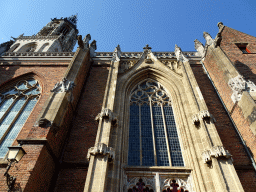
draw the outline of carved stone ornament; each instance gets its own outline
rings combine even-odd
[[[105,118],[109,119],[109,121],[111,121],[113,125],[117,124],[117,118],[115,114],[109,109],[105,108],[106,109],[102,109],[102,110],[95,118],[96,121],[100,121],[98,120]]]
[[[59,93],[72,91],[75,86],[75,85],[73,81],[70,81],[65,78],[63,78],[62,81],[59,82],[55,84],[54,88],[50,91],[52,92]]]
[[[201,119],[204,120],[205,119],[206,120],[211,118],[211,115],[208,110],[203,110],[202,112],[201,110],[199,114]]]
[[[146,55],[145,59],[145,63],[148,63],[149,64],[153,62],[151,58],[150,59],[150,55]]]
[[[200,111],[199,113],[192,116],[192,123],[197,126],[200,124],[200,119],[204,120],[208,120],[213,119],[211,120],[215,123],[216,121],[212,114],[210,114],[208,110],[202,110],[204,111]]]
[[[192,121],[194,125],[198,126],[200,124],[200,120],[197,114],[196,114],[192,117]]]
[[[175,54],[178,62],[179,61],[183,61],[181,62],[185,61],[188,61],[188,59],[186,58],[182,52],[180,47],[178,47],[175,43]]]
[[[206,53],[204,45],[198,40],[196,39],[194,40],[195,46],[196,51],[197,49],[197,54],[202,58],[206,57],[205,56],[205,52]]]
[[[161,191],[166,192],[171,190],[176,191],[183,189],[184,192],[193,192],[192,186],[191,183],[191,179],[190,177],[186,179],[174,178],[162,179],[161,184]]]
[[[102,143],[97,143],[95,146],[88,149],[87,158],[89,160],[91,156],[92,155],[96,156],[97,155],[109,156],[107,157],[112,160],[115,158],[115,153],[112,147],[108,147],[106,144]]]
[[[132,67],[137,63],[137,60],[130,60],[126,61],[121,61],[119,71],[121,73],[123,73]]]
[[[40,118],[38,122],[38,125],[41,127],[47,127],[51,125],[51,123],[48,119],[44,118]]]
[[[182,76],[182,73],[181,66],[177,61],[173,61],[163,60],[161,62],[170,69],[174,72],[181,76]]]
[[[130,191],[128,190],[135,191],[147,191],[151,192],[156,191],[155,188],[155,179],[153,177],[149,178],[145,177],[129,177],[127,178],[126,176],[126,183],[124,185],[124,191]]]
[[[96,42],[94,39],[89,46],[90,50],[90,57],[92,57],[96,56],[95,51],[96,49],[97,51],[97,47]]]
[[[250,93],[255,93],[256,91],[256,86],[252,81],[248,80],[249,81],[244,80],[244,78],[240,75],[236,76],[236,77],[229,80],[228,84],[231,88],[233,92],[231,98],[234,103],[240,100],[242,96],[243,92],[244,91],[248,91]]]
[[[84,44],[82,40],[82,35],[81,35],[77,36],[77,37],[79,48],[84,49]]]
[[[215,49],[216,47],[220,46],[220,43],[222,39],[221,33],[219,32],[216,36],[214,41],[214,45]]]
[[[218,158],[221,157],[226,157],[227,159],[232,157],[232,155],[228,152],[230,151],[226,150],[223,146],[215,146],[210,149],[211,150],[205,150],[202,154],[202,158],[203,156],[204,163],[208,163],[212,161],[212,157]]]
[[[91,35],[89,34],[87,34],[83,40],[83,45],[84,43],[85,48],[89,48],[89,42],[91,39]]]
[[[214,44],[214,41],[211,36],[208,32],[203,32],[203,37],[204,37],[206,41],[206,45],[210,46],[213,42]]]
[[[220,32],[222,30],[224,26],[222,22],[218,22],[217,26],[218,26]]]
[[[120,61],[121,55],[122,53],[121,52],[120,45],[118,45],[115,49],[113,53],[112,60],[116,62],[116,61]]]

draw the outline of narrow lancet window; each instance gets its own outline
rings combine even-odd
[[[130,111],[129,134],[129,141],[128,164],[132,166],[184,166],[179,140],[170,98],[165,90],[158,82],[149,79],[142,82],[135,87],[131,93],[130,98]]]
[[[37,81],[33,79],[24,80],[20,81],[16,84],[0,92],[0,158],[4,158],[8,150],[8,147],[12,145],[17,136],[30,114],[35,105],[36,104],[40,94],[40,87]]]

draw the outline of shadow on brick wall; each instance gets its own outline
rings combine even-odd
[[[249,80],[256,84],[256,74],[254,74],[250,68],[245,64],[237,60],[234,63],[234,65],[240,74],[247,80]]]
[[[15,72],[21,67],[19,67],[17,62],[16,64],[18,65],[10,65],[5,62],[3,62],[1,66],[0,64],[0,88],[1,90],[1,86],[5,85],[7,83],[12,80],[13,76],[14,78]]]

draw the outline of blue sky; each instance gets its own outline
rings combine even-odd
[[[0,3],[1,16],[0,21],[0,43],[8,41],[11,36],[16,37],[23,33],[27,36],[35,34],[53,18],[67,17],[78,12],[78,28],[79,32],[83,37],[89,33],[97,42],[97,51],[107,51],[112,52],[119,43],[123,52],[134,51],[143,51],[143,47],[148,44],[152,47],[152,51],[173,51],[176,43],[184,51],[194,51],[194,40],[197,39],[204,43],[203,32],[206,31],[214,38],[218,32],[217,23],[221,20],[225,25],[256,37],[256,0],[192,0],[194,1],[186,0],[144,0],[128,0],[124,1],[110,0],[80,0],[76,1],[54,0],[1,0]]]

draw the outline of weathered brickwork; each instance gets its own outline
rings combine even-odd
[[[57,186],[55,190],[53,191],[58,192],[69,191],[69,192],[73,191],[78,192],[83,191],[84,187],[84,185],[87,173],[87,169],[85,168],[62,168],[59,174]]]
[[[232,154],[233,162],[236,168],[240,170],[238,175],[244,188],[248,190],[244,191],[253,191],[256,186],[256,179],[255,172],[251,164],[251,162],[242,144],[240,139],[235,130],[224,108],[219,99],[215,90],[206,74],[205,74],[201,65],[193,66],[192,68],[199,86],[205,100],[208,108],[210,112],[214,117],[216,121],[215,125],[217,129],[219,135],[225,148]],[[250,176],[248,178],[247,172]],[[247,187],[249,183],[250,187]]]
[[[228,84],[229,79],[234,76],[236,70],[243,76],[245,80],[252,80],[255,84],[256,62],[256,55],[254,54],[256,46],[256,38],[251,36],[227,27],[225,27],[221,34],[222,38],[220,48],[209,47],[207,53],[204,64],[229,112],[245,142],[255,161],[256,159],[256,148],[255,146],[256,138],[250,127],[251,123],[244,113],[247,107],[244,109],[241,108],[238,103],[234,103],[231,98],[232,91]],[[224,113],[220,112],[216,113],[217,117],[216,127],[224,145],[231,153],[233,156],[235,166],[238,171],[238,175],[245,190],[246,191],[254,191],[256,179],[255,178],[255,170],[252,169],[251,162],[242,145],[234,129],[228,120],[224,120],[224,118],[228,116]],[[252,53],[244,53],[238,48],[237,44],[242,44],[247,43],[247,47]],[[204,97],[209,108],[212,101],[207,101],[207,97]],[[201,85],[202,92],[209,87]],[[211,113],[215,113],[218,109],[214,109]],[[219,120],[223,120],[223,123]]]
[[[105,91],[108,74],[108,67],[98,66],[100,67],[92,67],[90,73],[82,91],[81,96],[79,100],[72,123],[68,141],[64,150],[64,153],[62,161],[68,163],[73,164],[80,163],[84,164],[88,163],[86,156],[88,148],[93,147],[95,143],[96,133],[97,135],[98,124],[95,118],[101,110]],[[57,182],[56,186],[55,191],[73,191],[69,189],[75,189],[75,191],[83,191],[83,187],[80,186],[78,187],[76,182],[82,182],[84,186],[86,176],[86,172],[85,168],[74,167],[67,170],[64,168],[60,171]],[[79,181],[73,182],[64,182],[67,178],[67,173],[71,174],[74,178],[79,178]]]
[[[41,139],[46,137],[49,131],[49,128],[41,128],[36,125],[36,121],[40,112],[42,108],[49,96],[50,90],[54,87],[55,83],[61,80],[68,66],[68,62],[59,63],[59,64],[46,62],[46,65],[42,62],[39,63],[34,61],[33,63],[22,62],[18,63],[21,65],[7,65],[10,63],[6,63],[6,65],[1,65],[0,70],[1,75],[0,84],[3,88],[9,85],[14,81],[22,79],[23,75],[32,77],[39,81],[39,83],[42,89],[41,91],[41,95],[37,103],[23,127],[22,131],[18,135],[17,139]],[[53,174],[55,166],[53,160],[51,156],[43,145],[23,145],[23,147],[27,153],[18,165],[17,163],[14,168],[11,169],[10,174],[17,177],[16,187],[26,191],[47,191],[50,183],[51,178]],[[1,184],[0,188],[6,191],[7,186],[5,180],[7,179],[1,174]],[[1,168],[1,173],[4,172],[6,168]],[[15,141],[13,145],[18,145],[17,141]]]
[[[225,53],[239,72],[246,78],[244,79],[248,79],[256,83],[256,53],[256,42],[256,38],[247,34],[241,32],[231,28],[227,27],[225,27],[222,33],[222,40],[220,46]],[[247,46],[248,50],[252,53],[244,54],[237,46],[237,44],[241,44],[243,43],[247,43]]]

